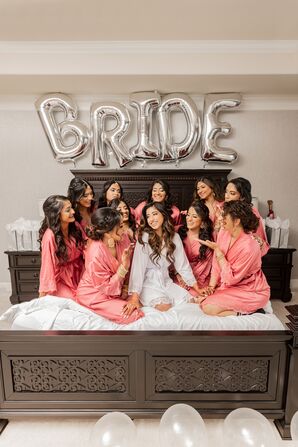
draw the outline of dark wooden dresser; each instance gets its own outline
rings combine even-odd
[[[8,255],[12,289],[12,294],[10,298],[11,303],[14,304],[30,300],[38,296],[40,261],[40,251],[6,251],[5,253]],[[262,268],[266,276],[268,282],[271,288],[271,298],[276,298],[286,302],[290,301],[292,297],[290,286],[290,282],[292,266],[292,256],[296,249],[292,248],[271,248],[263,260]]]

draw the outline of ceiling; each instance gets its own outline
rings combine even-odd
[[[180,91],[203,94],[214,91],[240,91],[246,94],[298,94],[298,0],[105,0],[0,0],[0,95],[40,94],[50,91],[59,91],[77,94],[102,93],[125,93],[139,90]],[[243,42],[243,51],[240,55],[227,44],[227,55],[221,49],[219,54],[206,54],[201,50],[193,50],[192,43],[203,42]],[[247,50],[245,42],[271,42],[294,43],[294,50],[290,50],[290,45],[280,52],[269,50],[260,61],[260,50]],[[93,43],[116,43],[120,49],[119,41],[124,49],[120,55],[105,49],[96,54],[89,45]],[[153,56],[143,52],[133,54],[124,46],[139,43],[142,50],[142,44],[157,42]],[[173,57],[173,49],[167,54],[164,49],[160,52],[157,47],[168,41],[174,46],[181,44],[182,48]],[[72,48],[81,43],[87,43],[87,49],[76,55],[73,51],[63,53],[59,47]],[[190,56],[183,54],[183,48],[190,52]],[[41,47],[36,51],[35,45],[40,43]],[[24,51],[27,44],[29,49]]]
[[[227,40],[294,40],[298,39],[298,4],[297,0],[136,0],[15,0],[0,0],[0,40],[59,40],[82,41],[123,40]]]

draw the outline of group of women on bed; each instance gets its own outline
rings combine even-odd
[[[189,209],[184,212],[172,204],[169,186],[165,181],[158,179],[153,181],[146,199],[133,210],[126,201],[119,181],[112,180],[104,184],[102,194],[96,205],[92,184],[76,176],[70,183],[67,196],[50,196],[43,205],[44,217],[40,231],[40,237],[42,260],[40,276],[40,297],[47,295],[70,298],[100,315],[117,323],[126,324],[143,317],[142,306],[153,306],[159,311],[166,311],[177,304],[193,302],[198,304],[206,314],[221,316],[250,314],[262,309],[269,300],[270,290],[261,268],[261,258],[269,249],[260,215],[252,205],[251,186],[249,181],[243,178],[237,178],[229,181],[226,187],[224,202],[220,198],[215,181],[205,177],[197,180]]]

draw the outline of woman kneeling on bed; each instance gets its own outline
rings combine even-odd
[[[152,202],[144,206],[142,213],[142,218],[138,234],[138,240],[135,248],[131,270],[129,285],[129,292],[133,300],[140,300],[143,306],[147,306],[154,307],[160,311],[166,311],[174,305],[186,302],[192,301],[192,297],[188,291],[173,282],[169,274],[169,268],[172,263],[176,270],[181,276],[183,280],[188,286],[193,287],[198,294],[202,291],[199,289],[187,258],[184,251],[182,242],[179,235],[175,232],[167,211],[161,203],[157,202]]]
[[[67,197],[59,195],[52,195],[46,199],[43,205],[43,209],[45,216],[40,228],[39,232],[41,248],[41,263],[39,293],[40,297],[51,295],[68,298],[73,298],[82,275],[84,267],[83,251],[84,247],[83,235],[80,226],[75,220],[75,213],[70,201]]]
[[[80,304],[92,310],[96,313],[108,319],[120,324],[128,324],[138,319],[143,316],[138,300],[127,299],[127,289],[125,294],[124,289],[124,285],[130,265],[132,250],[129,238],[123,234],[121,213],[116,210],[106,207],[95,210],[91,218],[91,227],[86,230],[89,239],[85,255],[85,271],[79,284],[76,296],[76,301]]]
[[[214,253],[210,285],[204,292],[211,295],[199,297],[199,301],[204,312],[210,315],[223,316],[247,314],[253,313],[266,305],[270,297],[270,288],[261,269],[261,254],[260,245],[253,234],[258,226],[259,220],[254,214],[250,205],[242,201],[233,201],[223,204],[223,229],[218,236],[217,242],[205,241],[199,241],[212,249]]]

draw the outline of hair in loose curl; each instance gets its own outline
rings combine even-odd
[[[221,189],[218,183],[213,178],[205,176],[202,177],[196,180],[193,195],[193,201],[197,201],[200,200],[204,202],[202,199],[200,199],[197,193],[197,189],[198,183],[202,182],[211,188],[214,194],[214,196],[215,200],[220,201],[222,200],[222,194]]]
[[[108,205],[106,195],[108,190],[113,184],[117,184],[119,186],[120,190],[120,198],[122,201],[123,195],[123,189],[120,183],[115,179],[112,179],[104,183],[102,192],[99,198],[98,203],[98,208],[105,207],[109,206]]]
[[[47,229],[51,229],[53,231],[57,247],[56,254],[57,258],[62,262],[68,262],[67,249],[65,242],[63,234],[61,228],[61,222],[60,215],[63,208],[66,202],[70,202],[69,198],[65,196],[59,195],[52,195],[46,199],[43,205],[43,209],[45,217],[42,222],[39,232],[39,237],[40,249],[42,249],[42,239]],[[83,246],[84,244],[82,233],[78,227],[76,226],[75,222],[70,222],[68,228],[69,236],[73,238],[76,242],[76,246]]]
[[[114,199],[110,202],[109,207],[113,209],[117,209],[121,202],[123,202],[126,206],[128,209],[128,221],[129,227],[129,229],[130,227],[135,234],[136,229],[136,225],[134,217],[131,212],[130,207],[126,200],[122,198],[123,199]]]
[[[90,183],[83,179],[79,177],[74,177],[71,181],[69,185],[68,192],[68,197],[70,201],[75,212],[75,217],[76,221],[80,222],[82,221],[82,217],[79,211],[78,203],[85,193],[87,188],[90,187],[94,198],[94,189],[92,185]],[[90,208],[90,213],[91,215],[94,210],[95,204],[95,200],[92,200]]]
[[[145,231],[149,236],[148,243],[153,252],[150,254],[150,258],[156,265],[161,256],[161,252],[164,246],[166,247],[166,258],[170,263],[174,262],[174,252],[176,247],[173,240],[175,233],[173,224],[171,223],[169,215],[165,207],[162,203],[156,202],[150,202],[143,207],[142,213],[142,217],[139,229],[138,230],[138,240],[140,244],[145,245],[142,237]],[[155,207],[162,215],[164,220],[162,226],[162,238],[149,226],[147,218],[146,212],[150,207]]]
[[[254,232],[257,230],[259,223],[259,218],[253,213],[251,205],[241,200],[225,202],[223,206],[223,216],[230,215],[233,221],[239,219],[242,227],[243,227],[244,232],[248,233],[249,232]]]
[[[243,201],[252,206],[252,204],[251,183],[247,179],[240,177],[229,180],[227,184],[232,183],[235,187],[237,191],[240,195],[240,200]]]
[[[120,224],[121,220],[121,216],[120,212],[116,210],[109,207],[103,207],[98,209],[92,214],[91,221],[91,226],[86,229],[87,236],[93,240],[103,240],[104,234],[108,232],[113,230],[116,226]]]
[[[198,238],[202,240],[208,240],[212,241],[213,239],[212,232],[213,234],[213,224],[209,216],[209,210],[207,206],[201,201],[195,201],[189,206],[188,210],[193,207],[197,215],[201,218],[202,222],[200,227],[198,231]],[[200,245],[200,246],[197,258],[198,261],[206,259],[207,253],[210,249],[204,245]],[[179,234],[183,240],[187,235],[187,230],[188,232],[186,221],[184,226],[179,229]]]

